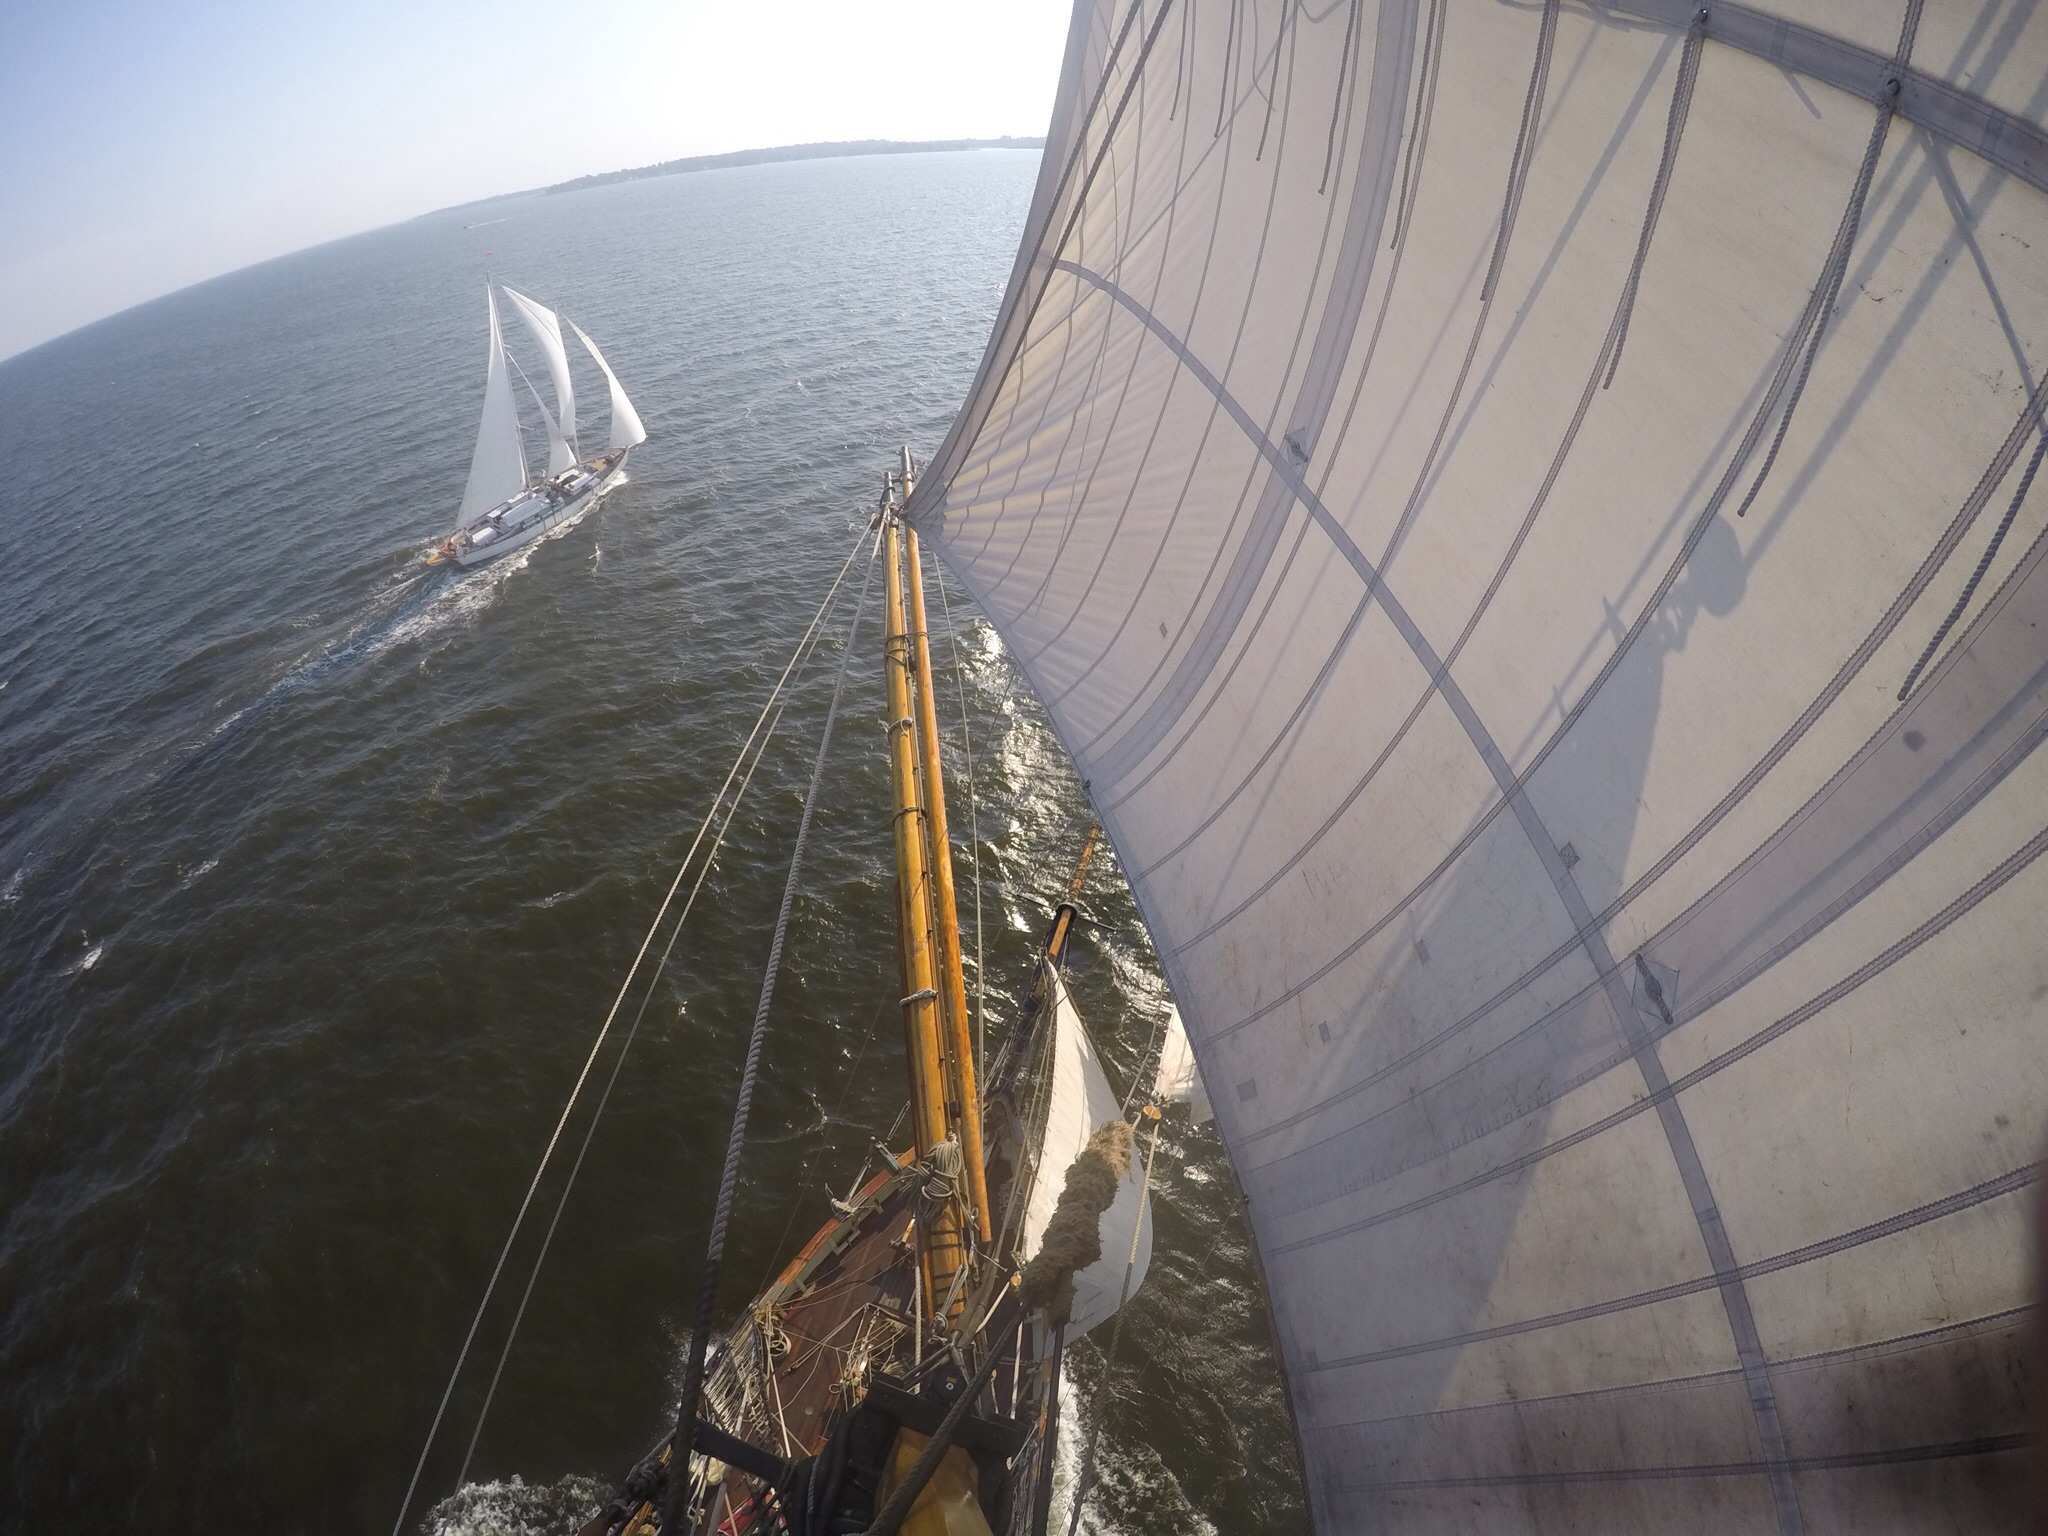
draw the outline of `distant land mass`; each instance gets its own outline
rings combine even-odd
[[[854,156],[995,149],[1043,149],[1045,138],[1009,136],[994,138],[970,138],[921,141],[867,140],[811,143],[684,157],[646,166],[583,176],[523,193],[504,194],[458,206],[468,207],[513,196],[549,195],[629,180],[756,164]]]

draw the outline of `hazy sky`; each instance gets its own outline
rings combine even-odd
[[[0,358],[143,300],[268,257],[457,202],[690,154],[818,140],[1039,135],[1048,121],[1071,0],[722,0],[596,0],[573,6],[526,0],[351,0],[323,5],[232,0],[16,0],[0,6],[0,146]]]

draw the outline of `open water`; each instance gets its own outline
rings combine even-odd
[[[388,1532],[465,1329],[548,1131],[706,803],[867,511],[899,441],[929,453],[967,387],[1002,289],[1037,167],[1036,152],[982,152],[749,167],[505,201],[428,217],[250,269],[123,314],[0,365],[0,1527],[10,1530]],[[829,653],[803,681],[618,1081],[459,1496],[454,1479],[533,1247],[523,1243],[462,1380],[409,1527],[513,1534],[559,1529],[645,1449],[663,1425],[747,1028],[831,677]],[[901,1105],[878,631],[869,605],[778,996],[724,1296],[734,1310],[817,1223]],[[1129,1313],[1087,1529],[1130,1533],[1290,1531],[1302,1523],[1294,1461],[1233,1182],[1218,1142],[1173,1114],[1160,1158],[1156,1260]],[[459,498],[481,398],[486,270],[576,318],[605,348],[654,434],[603,507],[505,563],[450,575],[419,564]],[[993,636],[955,593],[934,661],[963,684],[975,758],[992,1032],[1000,1032],[1090,820],[1067,762]],[[1167,999],[1114,860],[1096,860],[1073,984],[1115,1071],[1135,1068]],[[1085,1415],[1102,1366],[1082,1348],[1070,1408]],[[583,370],[585,441],[604,431],[602,384]]]

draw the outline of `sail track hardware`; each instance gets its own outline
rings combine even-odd
[[[736,1192],[738,1169],[765,1042],[767,1022],[812,821],[822,785],[847,673],[873,574],[871,557],[838,668],[792,850],[791,860],[769,950],[722,1167],[679,1404],[674,1445],[691,1445],[697,1400],[702,1389],[727,1227]],[[663,1530],[681,1532],[685,1478],[672,1477],[664,1499]]]
[[[759,762],[780,723],[791,681],[814,651],[847,576],[867,541],[863,532],[838,571],[777,680],[704,817],[610,1007],[540,1157],[452,1367],[392,1528],[392,1536],[400,1536],[468,1356],[548,1167],[606,1041],[687,876],[694,866],[699,871],[616,1061],[603,1098],[587,1129],[575,1164],[559,1195],[547,1235],[537,1253],[521,1305],[501,1352],[492,1388],[501,1374],[554,1233],[629,1047],[644,1017],[653,986],[665,966]],[[490,1405],[488,1394],[469,1445],[472,1456]],[[717,831],[700,865],[697,856],[716,823]],[[467,1476],[467,1456],[456,1486]]]

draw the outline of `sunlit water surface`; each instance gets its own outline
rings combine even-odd
[[[1038,161],[1030,151],[761,165],[447,212],[261,266],[145,306],[0,366],[0,1401],[0,1521],[12,1529],[388,1531],[466,1325],[562,1100],[707,801],[858,527],[897,442],[931,451],[968,384],[1007,273]],[[830,684],[830,655],[806,677],[659,992],[596,1138],[459,1498],[449,1495],[518,1286],[488,1316],[416,1509],[444,1532],[561,1530],[660,1433],[766,945]],[[729,1312],[809,1233],[901,1104],[878,632],[869,606],[791,936],[726,1277]],[[1087,1529],[1132,1533],[1292,1531],[1301,1520],[1288,1433],[1230,1172],[1218,1142],[1174,1116],[1159,1160],[1157,1257],[1129,1313]],[[419,563],[458,500],[481,397],[486,270],[576,318],[605,348],[652,431],[622,488],[582,521],[498,565],[450,575]],[[953,591],[957,636],[934,614],[937,666],[963,678],[975,756],[992,1029],[1000,1032],[1089,824],[1071,769],[993,636]],[[1133,1071],[1167,999],[1114,864],[1095,864],[1074,987],[1115,1071]],[[1092,1413],[1101,1364],[1077,1350],[1069,1423]],[[604,431],[602,384],[584,370],[585,442]]]

